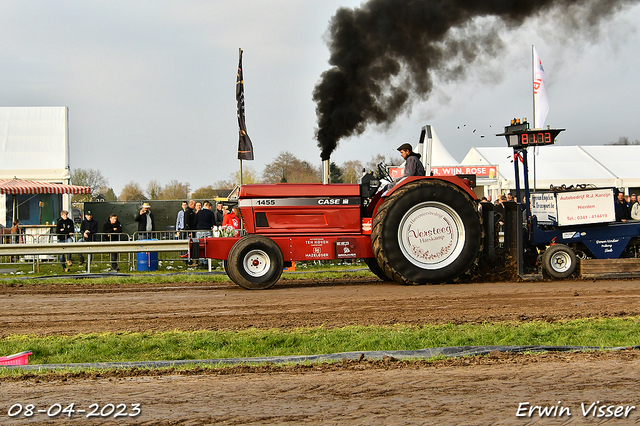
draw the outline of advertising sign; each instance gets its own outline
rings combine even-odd
[[[454,176],[460,174],[475,175],[478,177],[493,179],[497,178],[497,166],[448,166],[444,167],[431,167],[432,176]],[[389,167],[389,173],[392,178],[395,179],[403,176],[404,171],[404,167]]]
[[[557,214],[555,193],[551,192],[543,192],[539,193],[531,193],[531,215],[537,218],[537,223],[541,225],[557,225]]]
[[[606,188],[604,189],[596,189],[576,191],[571,191],[556,193],[556,198],[558,217],[558,222],[559,226],[583,224],[611,222],[615,221],[614,188]]]

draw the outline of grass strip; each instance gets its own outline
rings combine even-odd
[[[70,278],[60,275],[60,270],[50,274],[42,273],[13,276],[9,274],[0,274],[0,286],[10,287],[32,285],[41,285],[45,282],[54,280],[55,284],[90,284],[94,285],[107,284],[147,284],[209,282],[229,282],[230,280],[226,274],[206,274],[206,270],[192,271],[165,271],[149,272],[123,271],[127,276],[118,275],[114,276],[93,276],[84,278],[80,276]],[[325,280],[342,278],[346,276],[352,278],[368,278],[376,276],[360,265],[335,265],[323,267],[315,266],[307,268],[297,267],[294,273],[284,272],[280,282],[288,280]],[[99,270],[91,270],[97,274],[104,272]],[[358,268],[363,270],[353,271]]]
[[[29,335],[12,335],[0,340],[0,355],[8,355],[28,350],[33,352],[29,360],[30,364],[80,363],[231,358],[294,355],[308,355],[355,351],[390,350],[411,350],[432,347],[457,346],[518,345],[593,346],[632,346],[640,344],[640,317],[623,318],[583,319],[552,323],[545,322],[468,324],[458,325],[453,324],[416,326],[398,325],[389,327],[373,326],[352,326],[328,329],[322,327],[287,330],[270,329],[266,330],[251,329],[242,331],[199,331],[191,332],[179,331],[156,333],[112,333],[38,337]]]

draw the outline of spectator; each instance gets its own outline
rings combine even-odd
[[[215,218],[214,214],[212,210],[212,205],[209,201],[205,201],[203,205],[204,207],[200,210],[196,216],[196,230],[197,228],[196,236],[198,239],[203,238],[212,237],[212,230],[215,222]],[[201,258],[199,262],[201,267],[205,267],[205,260]]]
[[[233,207],[232,211],[226,215],[224,217],[223,223],[223,227],[228,226],[236,230],[241,229],[241,213],[239,207]],[[238,235],[237,231],[234,235]]]
[[[194,213],[197,215],[202,209],[203,205],[202,202],[198,201],[197,203],[196,201]]]
[[[635,193],[632,193],[630,197],[630,202],[631,206],[632,206],[638,202],[637,199],[637,197]]]
[[[215,216],[212,210],[212,204],[208,201],[204,201],[204,208],[200,210],[196,217],[196,229],[200,232],[197,232],[197,238],[203,238],[211,236],[211,231],[215,223]]]
[[[20,243],[20,237],[19,220],[14,220],[10,229],[11,235],[11,243],[16,244]],[[18,256],[11,256],[10,258],[10,262],[17,262],[18,260]]]
[[[145,202],[141,207],[140,211],[134,216],[134,221],[138,222],[138,240],[145,239],[150,239],[153,234],[155,230],[155,224],[154,217],[150,209],[149,203]]]
[[[509,191],[506,195],[506,201],[513,201],[513,197],[511,193]]]
[[[625,222],[631,218],[630,213],[625,200],[624,194],[622,191],[618,191],[616,195],[615,208],[615,217],[616,221]]]
[[[59,243],[74,242],[74,230],[75,228],[73,220],[68,217],[68,211],[62,210],[60,214],[60,218],[57,219],[56,230],[57,238]],[[65,273],[70,271],[69,267],[72,266],[71,255],[66,256],[66,264],[65,261],[65,254],[58,255],[63,268]]]
[[[183,201],[182,204],[182,209],[178,212],[176,222],[175,228],[176,232],[176,237],[180,239],[184,238],[184,233],[179,232],[185,229],[189,229],[188,228],[188,223],[186,228],[185,227],[185,213],[188,207],[188,205],[187,201]]]
[[[503,195],[501,195],[495,206],[494,211],[498,213],[497,214],[495,219],[496,227],[501,227],[504,225],[505,211],[504,202],[508,201],[507,200],[507,196]]]
[[[192,230],[196,228],[196,222],[195,209],[196,203],[194,200],[190,200],[188,204],[188,207],[186,211],[185,209],[185,229],[192,229]],[[188,223],[188,228],[187,226]]]
[[[214,211],[215,219],[215,226],[219,227],[223,225],[224,215],[223,204],[220,200],[217,204],[217,208],[215,212]]]
[[[91,211],[85,211],[85,218],[82,222],[80,227],[81,241],[86,242],[96,242],[96,235],[98,232],[98,223],[93,219]],[[88,262],[87,269],[89,269],[89,266],[92,260],[92,254],[88,254]],[[84,264],[84,256],[80,253],[80,265]]]
[[[118,219],[116,214],[112,213],[107,221],[106,220],[102,227],[102,232],[106,241],[111,241],[111,242],[120,240],[120,235],[122,232],[122,226]],[[117,263],[118,253],[112,252],[110,255],[111,264],[113,272],[117,272],[119,271]]]
[[[633,204],[631,211],[631,219],[636,220],[640,220],[640,203],[636,202],[637,203]]]
[[[481,215],[482,213],[482,207],[483,209],[482,203],[484,203],[488,202],[487,197],[483,196],[480,200],[478,204],[478,210]]]
[[[11,230],[12,238],[12,243],[17,244],[15,243],[19,243],[19,236],[20,232],[19,225],[19,220],[14,220],[12,224]]]

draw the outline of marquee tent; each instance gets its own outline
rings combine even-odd
[[[91,189],[90,187],[35,181],[15,179],[0,179],[0,194],[9,194],[13,196],[13,207],[12,212],[13,220],[17,219],[16,215],[17,211],[17,195],[58,194],[91,194]]]
[[[598,146],[561,146],[555,145],[551,146],[540,147],[536,156],[532,148],[528,150],[529,182],[530,188],[549,189],[551,185],[558,186],[563,185],[591,184],[599,187],[640,188],[640,167],[637,162],[640,157],[640,145],[620,146],[616,145]],[[513,149],[508,147],[477,147],[471,149],[460,163],[464,165],[498,165],[498,185],[500,190],[515,190],[515,176],[513,160]],[[520,165],[521,188],[525,187],[522,178],[522,165]]]
[[[24,195],[27,194],[91,194],[91,187],[71,185],[25,180],[15,178],[13,179],[0,179],[0,194]]]

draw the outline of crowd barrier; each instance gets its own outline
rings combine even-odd
[[[79,233],[73,234],[73,242],[59,242],[56,234],[50,233],[41,234],[36,232],[4,233],[0,239],[0,265],[30,264],[34,272],[40,271],[40,264],[55,263],[60,264],[59,255],[65,254],[72,257],[72,262],[77,264],[81,253],[88,261],[88,255],[92,254],[92,262],[87,264],[87,271],[91,270],[91,263],[106,268],[111,265],[110,253],[118,253],[117,260],[120,269],[132,271],[137,269],[136,261],[138,253],[159,253],[159,255],[147,255],[157,261],[175,261],[186,262],[182,256],[188,249],[188,239],[191,233],[170,231],[152,231],[150,232],[137,232],[132,235],[124,233],[116,234],[95,234],[95,241],[85,241]]]

